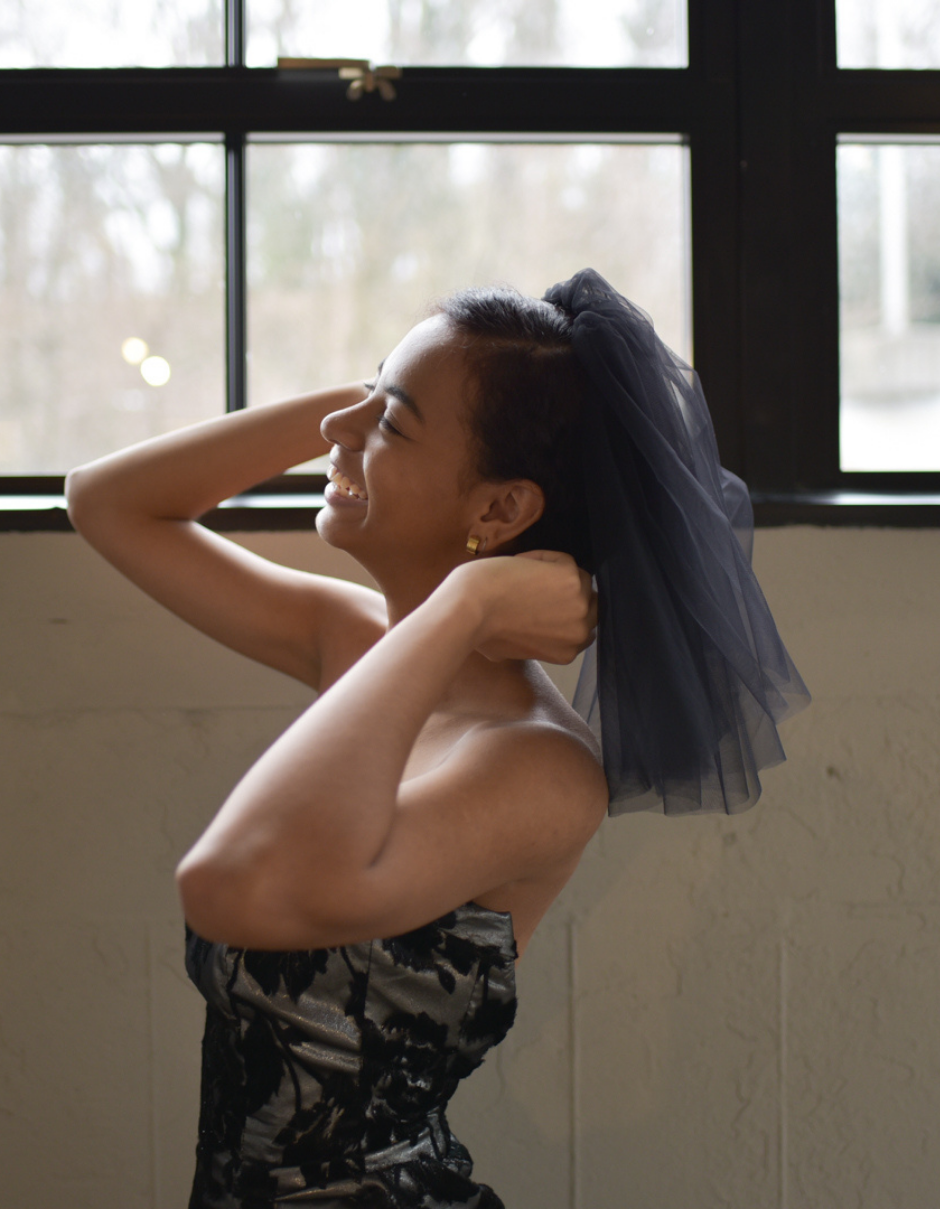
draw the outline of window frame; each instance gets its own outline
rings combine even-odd
[[[836,209],[836,143],[840,134],[940,135],[940,71],[839,69],[836,65],[835,0],[790,0],[757,6],[746,0],[688,0],[689,65],[684,68],[516,68],[404,67],[391,103],[373,93],[351,102],[336,71],[245,67],[245,0],[226,0],[226,65],[212,68],[0,70],[0,141],[33,142],[207,136],[224,142],[226,159],[227,408],[245,404],[245,148],[251,136],[438,136],[679,135],[690,149],[693,360],[709,399],[723,462],[749,483],[759,524],[940,525],[940,472],[850,473],[839,470],[839,314]],[[317,475],[269,482],[208,515],[207,524],[227,530],[308,528],[324,481]],[[17,477],[0,481],[9,508],[0,509],[0,529],[68,529],[68,520],[60,506],[61,476]]]
[[[839,304],[836,151],[840,135],[940,135],[940,71],[837,68],[835,0],[794,0],[749,12],[744,0],[740,10],[742,220],[740,246],[745,349],[742,358],[742,400],[751,401],[742,412],[746,452],[745,471],[761,522],[884,525],[903,527],[940,526],[940,472],[845,472],[839,465]]]

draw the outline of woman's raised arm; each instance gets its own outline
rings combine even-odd
[[[131,447],[71,471],[66,482],[69,515],[77,531],[125,576],[186,621],[239,652],[318,688],[321,643],[333,620],[360,599],[366,611],[379,608],[368,591],[279,566],[253,554],[199,525],[197,518],[223,500],[294,465],[324,454],[330,448],[319,432],[323,416],[361,401],[368,391],[357,383],[223,416]]]
[[[436,766],[411,780],[402,780],[416,739],[469,658],[570,660],[590,642],[596,622],[596,604],[590,580],[566,554],[540,552],[479,561],[456,568],[425,602],[394,626],[287,730],[250,769],[178,868],[177,877],[187,921],[204,938],[253,949],[304,949],[328,947],[407,931],[470,899],[508,883],[538,877],[581,852],[607,806],[606,785],[596,761],[584,742],[548,720],[509,723],[510,712],[494,724],[481,714]]]

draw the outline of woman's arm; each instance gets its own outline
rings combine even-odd
[[[294,465],[324,454],[330,448],[319,432],[323,416],[361,400],[368,393],[359,383],[262,407],[248,409],[150,440],[73,470],[66,481],[69,514],[76,529],[121,572],[165,606],[212,637],[257,660],[318,686],[318,649],[322,631],[350,594],[366,597],[366,590],[343,586],[270,563],[198,525],[197,518],[223,500]]]
[[[565,555],[546,560],[522,556],[487,560],[457,568],[427,600],[379,641],[274,744],[246,775],[178,869],[178,880],[187,920],[204,937],[250,948],[312,948],[364,939],[382,927],[403,930],[442,913],[461,896],[469,898],[528,872],[537,873],[563,845],[557,826],[567,826],[549,799],[557,789],[559,735],[537,727],[518,728],[511,743],[502,734],[460,744],[461,756],[447,760],[448,770],[400,785],[414,741],[452,679],[475,650],[506,657],[570,661],[588,642],[595,618],[589,579]],[[539,800],[540,822],[527,817],[518,800],[523,786]],[[571,764],[567,750],[560,764]]]

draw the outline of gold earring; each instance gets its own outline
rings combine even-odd
[[[466,549],[469,554],[476,557],[485,547],[486,543],[486,539],[475,536],[471,536],[466,543]]]

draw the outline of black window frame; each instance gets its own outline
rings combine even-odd
[[[372,93],[352,102],[336,70],[283,71],[245,66],[245,0],[226,0],[226,66],[208,68],[0,70],[0,141],[205,135],[221,138],[226,148],[227,407],[245,404],[245,147],[251,136],[479,135],[680,135],[689,146],[691,175],[693,357],[712,410],[723,462],[749,482],[759,524],[940,525],[940,472],[848,473],[838,468],[839,322],[835,150],[840,135],[940,135],[940,72],[837,69],[835,0],[785,0],[756,6],[751,0],[689,0],[687,68],[510,68],[404,67],[391,103]],[[322,479],[290,477],[271,482],[205,519],[219,529],[308,528]],[[61,476],[0,479],[0,494],[36,497],[36,505],[0,510],[1,529],[68,529],[64,510],[41,505],[39,498],[61,495]]]

